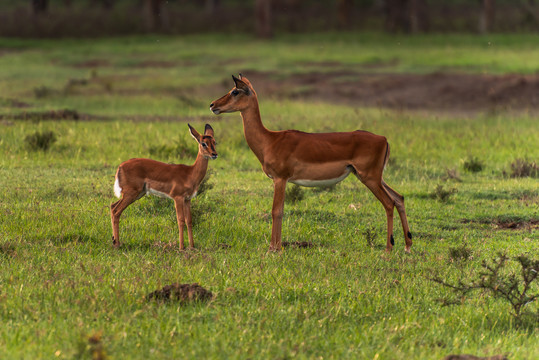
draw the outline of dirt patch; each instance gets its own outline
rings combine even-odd
[[[97,116],[85,114],[79,114],[76,110],[64,109],[59,110],[40,111],[32,112],[24,112],[17,114],[8,115],[4,114],[0,114],[0,120],[6,119],[17,120],[39,121],[52,120],[83,120],[106,119]]]
[[[302,248],[312,248],[316,246],[311,242],[303,241],[304,242],[296,241],[294,242],[282,242],[282,247],[285,248],[289,247]]]
[[[6,98],[0,98],[0,106],[4,106],[16,108],[24,108],[31,107],[31,105],[27,103],[20,101],[16,99]]]
[[[493,219],[463,219],[461,222],[465,224],[477,223],[482,224],[489,224],[494,228],[498,230],[526,230],[530,231],[532,230],[539,229],[539,219],[528,219],[530,220],[505,218],[501,218]]]
[[[509,221],[511,220],[505,221],[499,220],[495,222],[495,224],[496,228],[501,229],[511,229],[516,230],[525,229],[529,230],[534,229],[539,229],[539,219],[531,219],[533,220],[525,221]]]
[[[213,294],[196,283],[190,284],[179,284],[175,283],[175,284],[168,285],[147,295],[147,300],[170,301],[178,301],[182,303],[195,302],[201,302],[211,300],[213,296]]]
[[[472,355],[465,354],[463,355],[450,355],[446,356],[443,360],[508,360],[508,358],[504,355],[497,355],[485,357],[480,357]]]
[[[111,65],[109,61],[104,59],[91,59],[72,64],[73,67],[78,68],[92,68],[103,67],[107,67]]]
[[[330,72],[313,72],[302,74],[294,74],[286,78],[277,78],[275,74],[253,71],[244,73],[253,84],[259,95],[280,98],[292,98],[350,104],[360,106],[370,106],[403,109],[417,109],[459,111],[500,109],[519,110],[539,110],[539,74],[525,75],[516,74],[498,75],[471,74],[436,72],[429,74],[388,74],[357,72],[350,69]]]

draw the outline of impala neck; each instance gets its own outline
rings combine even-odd
[[[252,105],[240,112],[243,120],[244,134],[248,145],[258,158],[262,162],[264,147],[271,132],[265,128],[261,120],[258,102],[255,98]]]
[[[208,159],[203,156],[200,151],[199,151],[195,162],[192,167],[193,172],[196,183],[200,183],[203,179],[205,177],[208,166]]]

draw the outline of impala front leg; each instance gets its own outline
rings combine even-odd
[[[185,198],[184,203],[184,215],[188,233],[189,246],[190,248],[194,248],[194,244],[192,228],[191,206],[191,201]]]
[[[179,233],[179,249],[180,251],[184,250],[184,227],[185,223],[184,210],[184,198],[175,198],[174,200],[175,204]]]
[[[284,209],[285,193],[286,185],[287,181],[283,179],[274,179],[274,195],[272,211],[272,233],[270,247],[270,251],[281,251],[281,242],[282,222]]]

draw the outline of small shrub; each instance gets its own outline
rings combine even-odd
[[[438,185],[430,196],[432,198],[442,202],[448,202],[453,194],[457,193],[458,191],[456,188],[444,189],[443,185]]]
[[[526,177],[539,178],[539,168],[538,164],[534,161],[535,162],[528,161],[524,159],[516,159],[511,165],[511,172],[510,177],[515,178]]]
[[[453,247],[449,248],[449,258],[454,261],[468,260],[472,259],[473,252],[472,249],[467,246],[467,244],[463,244],[456,247]]]
[[[478,289],[481,293],[488,291],[496,298],[504,300],[510,304],[512,308],[512,314],[517,320],[522,322],[526,319],[531,319],[536,325],[539,324],[539,311],[534,312],[530,311],[530,304],[539,299],[539,293],[533,283],[539,278],[539,260],[535,259],[531,259],[524,255],[521,255],[513,259],[520,265],[520,271],[516,272],[507,271],[508,264],[510,260],[506,254],[499,253],[491,262],[484,260],[482,263],[483,270],[474,278],[464,275],[465,280],[459,280],[457,284],[448,283],[438,277],[430,279],[444,286],[451,288],[458,296],[462,298]],[[448,304],[454,304],[457,302],[451,301],[444,301]]]
[[[467,159],[469,160],[464,161],[464,162],[463,166],[465,170],[469,172],[476,173],[482,171],[484,167],[484,163],[476,157],[471,157]]]
[[[446,181],[449,180],[454,180],[458,182],[462,182],[462,180],[460,177],[460,175],[456,169],[447,169],[446,172],[446,176],[445,174],[442,178],[442,180]]]
[[[79,341],[78,348],[78,352],[74,357],[78,359],[88,358],[96,360],[103,360],[108,359],[107,353],[103,345],[102,332],[100,331],[85,337]]]
[[[375,246],[376,232],[374,227],[367,227],[363,232],[363,234],[367,243],[368,246],[372,248]]]
[[[286,190],[286,196],[285,198],[287,202],[294,203],[301,201],[304,197],[304,193],[303,189],[299,186],[295,184],[294,184]]]
[[[34,96],[37,98],[45,98],[53,95],[57,92],[55,90],[46,86],[38,86],[40,87],[36,87],[32,90],[34,91]]]
[[[52,144],[56,142],[57,138],[54,132],[50,131],[45,132],[36,132],[33,134],[25,137],[25,142],[31,151],[36,151],[40,150],[47,151]]]

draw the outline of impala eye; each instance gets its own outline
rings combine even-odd
[[[232,92],[232,96],[233,95],[235,96],[239,94],[239,91],[236,89],[235,88]]]
[[[200,144],[204,147],[202,148],[207,148],[207,144],[206,143],[202,143]]]

